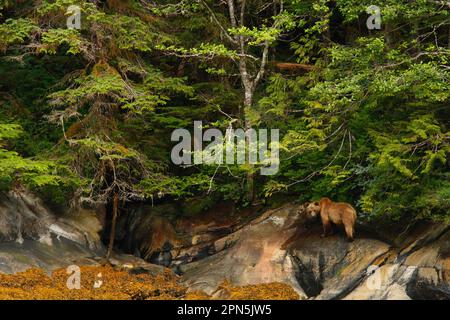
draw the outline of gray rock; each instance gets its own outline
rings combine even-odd
[[[298,292],[301,297],[306,298],[306,295],[296,280],[296,268],[293,258],[283,246],[294,234],[296,229],[292,227],[293,222],[297,219],[296,206],[288,205],[279,209],[267,212],[243,228],[234,233],[215,242],[216,254],[193,263],[181,267],[184,281],[192,290],[202,290],[209,294],[214,294],[219,284],[227,279],[231,284],[240,286],[254,284],[277,282],[289,284]]]
[[[321,228],[320,223],[312,224],[301,213],[302,209],[290,204],[276,210],[270,210],[241,229],[214,242],[214,254],[198,261],[179,266],[185,283],[193,290],[201,290],[221,298],[223,293],[217,290],[218,285],[225,280],[236,286],[273,282],[282,282],[290,285],[299,293],[301,298],[322,299],[450,299],[448,287],[450,270],[449,239],[450,235],[448,226],[442,225],[412,228],[390,244],[373,238],[373,233],[357,232],[357,237],[354,242],[347,242],[343,232],[324,238],[320,238]]]

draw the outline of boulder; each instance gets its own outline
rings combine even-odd
[[[289,252],[293,257],[298,269],[297,276],[299,283],[309,297],[314,297],[317,299],[336,299],[341,298],[353,289],[363,279],[369,266],[375,263],[375,261],[387,253],[391,249],[389,245],[375,239],[370,239],[361,237],[350,243],[345,239],[344,234],[339,234],[323,238],[320,237],[320,228],[317,228],[299,235],[297,239],[289,245]]]
[[[201,290],[218,298],[226,298],[226,292],[220,289],[224,281],[235,286],[277,282],[288,284],[298,293],[301,299],[450,299],[449,289],[449,239],[450,235],[448,226],[432,224],[412,227],[389,243],[376,238],[373,232],[366,232],[364,228],[357,229],[355,242],[348,242],[343,231],[338,231],[333,235],[322,239],[320,221],[308,221],[302,211],[302,207],[295,204],[289,204],[275,210],[269,210],[256,219],[232,233],[216,240],[209,247],[210,256],[194,262],[179,265],[185,283],[192,291]]]
[[[345,300],[411,300],[406,291],[406,286],[411,280],[415,271],[416,267],[408,267],[398,264],[385,264],[380,267],[374,266],[374,268],[369,268],[370,271],[367,272],[367,276],[356,288],[343,298]]]
[[[99,234],[104,224],[103,219],[105,215],[104,208],[90,209],[81,208],[60,214],[56,214],[44,205],[41,200],[29,192],[23,190],[19,192],[12,192],[0,195],[0,273],[16,273],[32,268],[41,268],[49,273],[55,269],[72,265],[99,265],[106,262],[104,258],[106,251]],[[135,256],[114,252],[109,262],[116,268],[126,270],[132,273],[146,273],[154,275],[164,272],[164,267],[149,263]],[[161,228],[163,234],[167,233],[166,229]]]
[[[61,214],[56,214],[46,207],[41,200],[31,193],[25,190],[0,194],[0,272],[13,273],[26,270],[31,267],[39,267],[49,271],[56,268],[73,264],[97,264],[93,257],[104,254],[104,248],[100,240],[99,232],[101,227],[96,210],[81,209]]]
[[[281,208],[267,212],[244,227],[229,235],[214,242],[213,250],[216,254],[198,261],[181,266],[184,282],[192,291],[199,290],[221,297],[222,293],[217,291],[218,286],[226,280],[234,286],[240,286],[276,282],[288,284],[302,297],[306,299],[306,295],[296,279],[296,266],[293,258],[283,246],[294,234],[296,229],[292,224],[297,218],[297,207],[293,205],[288,205]]]

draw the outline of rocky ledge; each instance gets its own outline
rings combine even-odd
[[[376,239],[377,235],[363,226],[359,226],[356,240],[350,243],[346,240],[343,232],[324,238],[320,238],[321,230],[320,223],[312,223],[306,220],[298,205],[288,204],[279,209],[268,211],[238,231],[233,233],[214,242],[216,254],[201,260],[181,267],[185,281],[192,289],[199,290],[221,297],[222,293],[217,289],[217,285],[225,278],[235,285],[242,285],[272,282],[281,282],[291,285],[303,299],[450,299],[450,234],[448,225],[426,224],[411,228],[406,235],[402,235],[383,241]]]
[[[450,238],[449,225],[422,223],[412,226],[402,233],[377,229],[364,225],[357,225],[355,242],[347,242],[342,231],[322,239],[320,221],[308,221],[298,204],[291,203],[279,208],[259,213],[227,219],[223,217],[215,221],[212,214],[195,225],[191,222],[180,220],[174,223],[162,215],[154,215],[145,210],[137,211],[133,219],[133,227],[141,229],[145,226],[148,234],[143,229],[129,237],[125,237],[125,229],[119,230],[117,240],[136,249],[139,257],[116,253],[112,261],[114,265],[139,273],[160,274],[165,268],[150,262],[157,262],[177,272],[183,284],[193,292],[202,291],[214,298],[230,298],[230,287],[258,285],[273,283],[286,284],[293,288],[300,299],[450,299]],[[4,195],[0,200],[0,273],[15,273],[36,266],[48,271],[72,264],[85,265],[98,265],[105,252],[98,233],[103,227],[102,214],[95,210],[81,210],[68,214],[54,214],[35,197],[27,193]],[[138,248],[145,249],[145,255],[139,252]]]

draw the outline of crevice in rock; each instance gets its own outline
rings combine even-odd
[[[438,240],[448,232],[450,228],[450,225],[445,228],[439,233],[433,237],[429,237],[429,238],[425,237],[421,239],[418,240],[413,247],[408,250],[409,251],[403,252],[408,248],[406,247],[400,249],[400,253],[398,254],[397,259],[400,263],[402,263],[412,254],[431,243],[436,241]]]
[[[323,284],[322,286],[323,278],[323,259],[322,254],[319,258],[319,279],[312,269],[312,266],[303,264],[301,260],[297,256],[292,256],[295,263],[295,277],[299,285],[303,290],[308,297],[309,298],[314,297],[320,294],[323,289]]]
[[[348,295],[358,287],[364,280],[368,278],[371,274],[367,274],[367,267],[366,271],[361,273],[358,277],[356,277],[352,283],[338,294],[331,299],[334,300],[340,300],[347,296]],[[375,261],[379,261],[381,259],[381,262],[377,264],[378,268],[386,264],[387,258],[382,258],[383,256],[388,257],[391,252],[392,249],[389,249],[389,250],[379,255],[373,259],[371,263],[367,266],[368,267],[374,263]]]

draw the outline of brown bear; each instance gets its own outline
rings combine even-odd
[[[332,228],[331,223],[338,225],[344,225],[345,230],[347,237],[349,241],[353,241],[354,226],[356,221],[356,211],[350,204],[342,202],[334,202],[328,198],[323,198],[318,202],[313,202],[308,205],[306,209],[306,213],[311,217],[316,217],[320,212],[320,217],[322,222],[324,233],[320,236],[324,237],[332,233]]]

